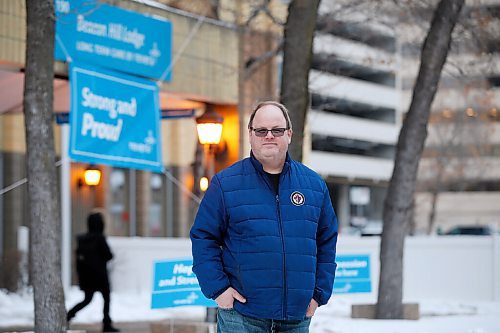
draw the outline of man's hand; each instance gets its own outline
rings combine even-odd
[[[310,318],[311,316],[312,318],[315,313],[315,312],[319,305],[318,304],[314,299],[311,299],[311,300],[307,309],[306,316],[306,317]]]
[[[233,308],[233,304],[235,299],[242,303],[246,303],[246,299],[234,289],[231,287],[227,288],[222,294],[218,296],[215,300],[219,307],[223,309],[231,309]]]

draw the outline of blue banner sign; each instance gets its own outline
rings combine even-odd
[[[171,81],[171,71],[169,67],[171,63],[172,33],[172,23],[162,18],[148,16],[108,5],[96,0],[55,0],[56,15],[57,19],[56,24],[55,59],[70,62],[75,61],[88,63],[146,77]]]
[[[216,307],[217,305],[215,301],[206,298],[201,291],[196,277],[192,270],[192,259],[181,259],[179,260],[172,260],[158,261],[154,263],[152,300],[151,305],[152,309],[183,306],[197,306]]]
[[[333,294],[352,293],[369,293],[372,291],[371,286],[370,255],[337,255],[336,259],[337,265],[336,275],[333,288]]]
[[[158,87],[154,82],[90,66],[80,67],[73,64],[70,68],[70,88],[71,96],[70,119],[70,138],[69,155],[72,159],[88,163],[105,164],[127,168],[144,169],[160,172],[162,168],[160,137],[159,92]]]

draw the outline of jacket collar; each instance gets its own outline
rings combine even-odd
[[[257,160],[252,151],[250,153],[250,159],[255,169],[260,173],[264,174],[265,172],[262,165],[260,161]],[[285,174],[290,169],[290,165],[292,160],[289,153],[287,152],[284,165],[281,174]]]

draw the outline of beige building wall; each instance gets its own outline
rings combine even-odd
[[[171,20],[173,28],[173,40],[172,57],[174,61],[179,52],[183,52],[174,65],[172,75],[172,82],[162,84],[162,90],[175,93],[181,94],[189,98],[218,103],[236,104],[238,99],[237,81],[238,77],[238,35],[236,29],[211,21],[203,20],[202,26],[197,26],[200,18],[171,12],[164,9],[154,8],[138,2],[124,1],[108,1],[118,6],[145,14],[156,15]],[[184,49],[180,48],[186,45]]]
[[[21,113],[14,114],[4,114],[0,116],[0,150],[4,152],[25,152],[26,148],[25,138],[24,117]]]
[[[18,0],[0,0],[0,66],[11,65],[13,64],[20,65],[24,64],[25,55],[26,19],[25,2]]]
[[[171,20],[173,27],[173,41],[172,58],[176,61],[173,67],[172,82],[162,82],[161,90],[179,98],[229,105],[236,105],[238,101],[238,34],[235,28],[212,21],[205,21],[199,26],[199,18],[189,14],[182,14],[148,6],[140,3],[128,1],[112,1],[115,5],[147,14],[160,16]],[[25,59],[25,3],[20,0],[0,0],[0,69],[9,70],[23,68]],[[197,140],[195,123],[194,119],[162,120],[163,158],[166,165],[188,166],[193,162],[195,145]],[[3,114],[0,120],[0,146],[3,151],[25,152],[24,121],[19,108],[15,113]],[[57,74],[65,76],[67,67],[58,62],[56,69]],[[56,149],[59,154],[60,127],[55,126]],[[162,107],[169,108],[171,99],[162,97]]]
[[[184,15],[130,1],[108,1],[117,6],[146,14],[159,16],[171,20],[173,27],[173,39],[172,58],[177,60],[173,67],[172,81],[163,83],[161,90],[182,95],[189,98],[216,103],[236,104],[238,100],[238,34],[235,28],[227,25],[217,24],[213,21],[204,21],[200,27],[198,23],[199,19],[190,15]],[[9,68],[24,68],[25,56],[25,38],[26,32],[25,19],[26,15],[24,1],[18,0],[0,0],[0,67]],[[59,75],[67,76],[67,72],[62,69],[66,67],[57,66],[56,70]]]
[[[158,0],[160,3],[182,10],[199,15],[239,25],[244,25],[256,31],[277,33],[281,33],[283,28],[282,25],[286,20],[288,7],[285,1],[279,0],[262,1],[248,0],[221,0],[217,1],[205,0]],[[271,19],[268,13],[272,15]],[[269,10],[267,14],[265,10]]]
[[[231,124],[237,123],[236,106],[238,102],[238,51],[239,35],[236,28],[231,24],[203,18],[181,11],[149,6],[143,3],[125,0],[108,1],[115,6],[165,18],[172,22],[173,31],[172,52],[173,65],[172,82],[161,82],[161,94],[162,108],[178,107],[183,101],[199,111],[195,115],[199,116],[207,102],[226,107],[227,117],[232,119]],[[19,77],[25,62],[26,14],[25,2],[21,0],[0,0],[0,71],[4,72],[1,88],[14,88],[9,80],[17,73],[15,91],[18,101],[3,106],[0,122],[0,148],[5,158],[3,168],[5,184],[10,184],[25,177],[24,167],[26,150],[22,109],[22,83]],[[197,138],[195,119],[161,120],[164,163],[188,190],[193,187],[192,165],[194,161]],[[82,221],[89,210],[95,207],[107,207],[106,180],[96,189],[75,186],[86,165],[85,163],[73,163],[71,175],[73,211],[74,221]],[[195,210],[191,205],[192,199],[175,185],[169,195],[174,197],[172,206],[175,212],[171,214],[176,220],[173,230],[174,234],[186,236],[189,229],[191,217],[190,212]],[[143,235],[148,213],[150,199],[148,193],[149,176],[145,171],[137,174],[138,189],[141,193],[137,208],[138,233]],[[26,218],[17,213],[25,208],[11,210],[15,204],[24,202],[24,187],[20,186],[19,190],[11,191],[4,204],[12,214],[16,214],[16,220],[10,218],[12,229],[5,232],[9,235],[15,235],[16,227],[26,222]],[[54,125],[56,154],[60,155],[61,126]],[[55,67],[56,74],[62,77],[67,77],[67,64],[56,62]],[[110,168],[102,166],[103,180],[109,177]],[[75,232],[82,232],[85,225],[78,224],[73,226]],[[70,94],[62,89],[57,92],[65,96]],[[61,84],[68,84],[61,79]]]
[[[288,15],[288,6],[281,0],[272,0],[267,4],[267,8],[262,7],[265,2],[246,0],[237,1],[231,0],[221,0],[219,8],[219,18],[222,20],[245,26],[255,31],[270,33],[281,34]]]
[[[195,15],[166,7],[154,6],[130,0],[106,0],[109,4],[147,14],[163,17],[172,21],[173,31],[172,57],[174,62],[171,82],[161,82],[162,108],[172,107],[173,98],[194,101],[198,116],[206,103],[216,104],[218,111],[226,118],[223,136],[227,144],[225,155],[217,156],[217,170],[239,159],[240,144],[246,156],[250,152],[245,130],[243,144],[237,140],[241,130],[241,123],[245,129],[252,106],[258,101],[277,97],[277,67],[275,57],[250,73],[240,72],[240,62],[260,55],[276,47],[282,27],[262,11],[253,18],[241,43],[239,39],[240,33],[237,25],[247,21],[256,8],[245,1],[221,0],[217,13],[208,17],[217,17],[222,21],[196,16],[211,10],[210,1],[159,1],[195,13]],[[25,2],[21,0],[0,0],[0,71],[19,72],[24,68],[25,56],[26,14]],[[170,119],[161,121],[164,165],[180,168],[178,177],[186,184],[192,183],[191,166],[194,161],[197,140],[195,119]],[[0,117],[0,148],[3,152],[23,155],[26,151],[24,135],[24,121],[22,113],[22,84],[16,88],[20,99],[18,105]],[[287,6],[278,0],[273,0],[268,6],[277,22],[285,23]],[[60,155],[61,126],[54,125],[56,154]],[[55,71],[59,76],[67,77],[67,64],[56,62]],[[72,175],[74,182],[85,166],[75,163]],[[86,201],[87,195],[80,189],[78,199]],[[237,105],[243,100],[243,114],[238,114]],[[242,100],[238,92],[242,87],[245,92]],[[93,203],[94,197],[89,194],[88,201]],[[105,180],[107,170],[103,169]],[[61,79],[60,84],[67,84]],[[102,202],[106,199],[95,200]]]
[[[161,127],[162,135],[162,156],[165,165],[172,165],[184,167],[188,167],[194,160],[194,156],[198,138],[197,139],[196,123],[194,119],[177,119],[173,120],[168,120],[162,121]]]
[[[276,47],[282,27],[278,25],[262,12],[251,21],[250,27],[256,31],[246,33],[242,44],[238,44],[239,35],[233,23],[246,22],[256,8],[245,1],[237,1],[221,0],[218,16],[229,24],[218,23],[210,19],[204,20],[199,27],[199,17],[189,14],[181,14],[159,8],[152,8],[139,2],[123,1],[111,1],[114,5],[148,14],[161,16],[173,21],[173,59],[179,57],[173,68],[172,81],[161,85],[161,90],[182,98],[227,105],[238,105],[238,80],[239,76],[238,55],[241,47],[244,54],[243,61],[256,57]],[[0,68],[22,68],[24,64],[25,42],[25,3],[20,0],[0,0]],[[194,122],[190,120],[169,120],[162,122],[164,144],[163,153],[165,164],[189,165],[192,161],[194,154],[186,154],[185,151],[193,151],[196,142]],[[243,113],[242,118],[247,118],[253,105],[260,100],[277,98],[277,83],[276,78],[278,69],[274,58],[252,73],[242,73],[244,96],[241,100]],[[207,5],[210,1],[160,1],[168,5],[172,5],[200,14],[208,9]],[[269,5],[274,18],[280,22],[286,21],[287,7],[281,1],[273,0]],[[17,151],[24,151],[24,140],[19,140],[14,136],[2,134],[4,146]],[[56,63],[56,72],[61,75],[67,75],[66,68],[62,63]],[[245,135],[242,148],[244,155],[248,154],[249,148]],[[277,34],[262,33],[258,31],[271,31]],[[24,126],[21,119],[16,126]],[[57,127],[55,132],[58,137],[60,132]],[[195,32],[192,39],[188,39],[192,32]],[[56,150],[60,146],[56,140]],[[168,108],[168,97],[165,103]],[[241,124],[246,125],[246,119]]]

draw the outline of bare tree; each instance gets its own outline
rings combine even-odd
[[[492,121],[486,112],[481,113],[471,108],[454,112],[446,108],[442,113],[433,115],[432,126],[429,130],[430,134],[428,146],[424,152],[424,159],[419,171],[419,191],[429,191],[431,201],[426,230],[427,234],[431,234],[434,230],[436,218],[437,202],[440,193],[448,187],[452,186],[455,190],[463,191],[469,183],[481,178],[482,174],[488,169],[489,164],[482,158],[490,153],[491,145]],[[474,167],[470,168],[470,162],[474,160]]]
[[[403,318],[402,290],[403,284],[403,266],[404,242],[411,216],[418,166],[427,134],[427,125],[429,118],[430,108],[436,92],[442,69],[447,57],[450,47],[452,32],[458,19],[464,0],[441,0],[437,6],[426,38],[422,47],[420,67],[413,93],[412,100],[398,139],[395,164],[384,205],[383,219],[384,223],[381,243],[380,256],[381,261],[378,299],[375,316],[379,319],[394,319]]]
[[[61,277],[60,226],[60,214],[57,187],[57,177],[55,165],[55,153],[52,117],[53,113],[54,39],[55,21],[54,4],[53,0],[26,0],[26,7],[27,13],[26,22],[27,26],[25,79],[24,90],[24,105],[26,136],[28,188],[28,194],[30,205],[30,239],[31,245],[30,258],[34,295],[35,317],[35,332],[40,333],[65,332],[66,321],[65,317],[64,298]]]
[[[283,70],[281,85],[281,102],[287,106],[290,112],[290,116],[294,127],[294,137],[290,146],[289,150],[293,158],[299,161],[302,161],[302,156],[304,129],[306,115],[309,105],[309,73],[312,55],[312,48],[314,32],[316,25],[318,7],[321,0],[295,0],[290,3],[288,18],[285,27],[284,35]]]
[[[434,232],[436,220],[438,199],[441,192],[451,189],[455,191],[464,191],[468,188],[473,188],[484,179],[484,173],[491,167],[486,156],[491,155],[491,136],[493,131],[491,111],[494,107],[492,86],[484,73],[490,73],[494,67],[494,57],[491,47],[491,41],[495,39],[495,10],[490,6],[469,6],[464,9],[455,29],[450,53],[459,53],[464,47],[467,51],[464,56],[448,59],[443,72],[446,77],[446,84],[440,84],[441,96],[436,97],[436,102],[429,126],[429,135],[418,176],[417,191],[429,193],[430,208],[427,218],[426,232],[430,234]],[[457,92],[464,107],[460,110],[452,106],[457,104]],[[451,86],[456,95],[450,95],[445,92]]]

